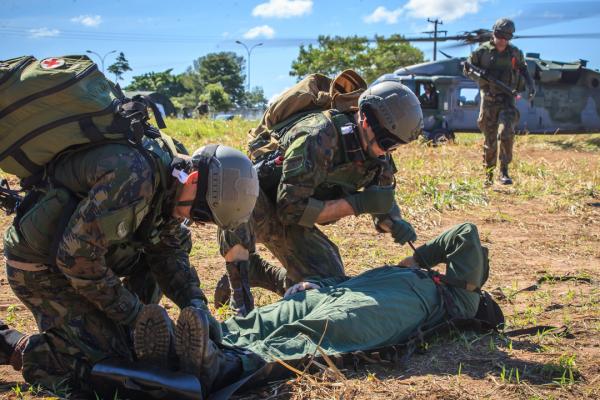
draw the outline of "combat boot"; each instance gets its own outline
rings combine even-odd
[[[200,380],[205,399],[214,390],[219,389],[239,379],[243,371],[241,359],[234,354],[221,350],[216,343],[209,339],[209,326],[207,314],[203,310],[193,307],[186,307],[181,312],[178,319],[175,336],[176,340],[176,351],[179,358],[181,370],[194,375]]]
[[[500,169],[500,182],[505,185],[511,185],[514,183],[513,182],[508,173],[508,167],[507,165],[503,165]]]
[[[232,294],[230,302],[230,306],[239,316],[246,316],[254,307],[254,301],[250,290],[248,273],[249,265],[249,261],[247,260],[240,261],[226,262],[226,267]]]
[[[0,321],[0,365],[11,365],[16,371],[20,371],[22,368],[22,357],[23,351],[27,345],[29,336],[22,333],[14,329],[9,328],[1,319]]]
[[[487,169],[486,172],[486,178],[484,184],[485,186],[489,186],[493,185],[493,170],[491,169]]]
[[[231,291],[229,279],[228,275],[224,274],[217,283],[214,294],[214,305],[216,309],[220,308],[229,303],[231,296]]]
[[[173,322],[164,308],[156,304],[144,305],[136,321],[133,335],[134,343],[134,349],[137,359],[151,364],[165,366],[173,366],[176,362],[175,343],[174,339],[175,327]]]

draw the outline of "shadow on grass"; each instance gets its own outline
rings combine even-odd
[[[591,150],[595,151],[600,150],[600,138],[591,138],[582,141],[562,140],[550,140],[547,142],[564,150]]]

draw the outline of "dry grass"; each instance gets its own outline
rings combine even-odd
[[[568,333],[558,331],[512,337],[458,332],[430,340],[425,353],[414,355],[406,366],[392,367],[386,364],[371,364],[341,369],[342,377],[324,365],[315,374],[278,382],[242,397],[249,399],[389,399],[478,399],[482,398],[519,399],[600,398],[600,289],[597,278],[600,273],[600,135],[518,136],[512,173],[516,185],[484,188],[481,161],[481,136],[474,134],[459,134],[457,143],[433,148],[418,142],[401,148],[395,155],[398,172],[398,200],[405,216],[416,227],[421,243],[459,222],[470,221],[478,225],[484,244],[490,248],[491,275],[486,287],[499,297],[510,329],[542,324],[565,327]],[[355,274],[372,267],[397,261],[410,253],[409,248],[396,246],[389,237],[375,233],[368,217],[346,219],[323,229],[339,246],[349,274]],[[242,149],[247,131],[253,124],[240,121],[221,123],[188,121],[172,123],[171,131],[190,148],[211,141],[222,141]],[[194,230],[195,244],[191,258],[202,280],[202,285],[209,299],[224,268],[219,256],[213,226]],[[18,302],[7,285],[4,272],[0,272],[0,317],[27,331],[33,331],[35,325],[30,315]],[[3,366],[0,381],[0,398],[18,398],[16,384],[23,378]],[[567,275],[593,279],[593,281],[548,279],[535,290],[520,291],[537,282],[540,277],[558,277]],[[266,304],[277,299],[273,294],[256,290],[257,304]],[[23,388],[24,398],[37,397]],[[10,220],[2,216],[0,224],[6,226]],[[171,313],[177,313],[176,308],[166,301]],[[219,310],[216,314],[223,318],[228,310]],[[266,255],[266,250],[259,245],[259,251]]]

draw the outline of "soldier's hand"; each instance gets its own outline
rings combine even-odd
[[[209,338],[216,343],[221,343],[223,335],[221,327],[219,322],[214,318],[205,302],[200,299],[194,299],[190,302],[193,307],[203,310],[206,313],[209,324]]]
[[[403,219],[393,219],[393,223],[391,229],[391,234],[394,239],[394,241],[402,245],[409,241],[416,241],[417,237],[416,233],[414,229],[410,223]]]
[[[294,285],[287,290],[284,295],[284,299],[296,293],[308,290],[321,288],[318,284],[317,284],[310,282],[301,282]]]
[[[395,189],[393,185],[388,186],[370,186],[362,191],[349,196],[344,199],[351,205],[356,215],[365,213],[376,214],[384,214],[390,211],[394,203],[394,197]]]
[[[530,87],[528,93],[528,100],[530,101],[535,97],[536,93],[536,89],[534,87]]]

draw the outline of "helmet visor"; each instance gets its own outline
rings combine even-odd
[[[494,35],[498,38],[507,40],[511,40],[512,38],[512,34],[502,31],[494,31]]]

